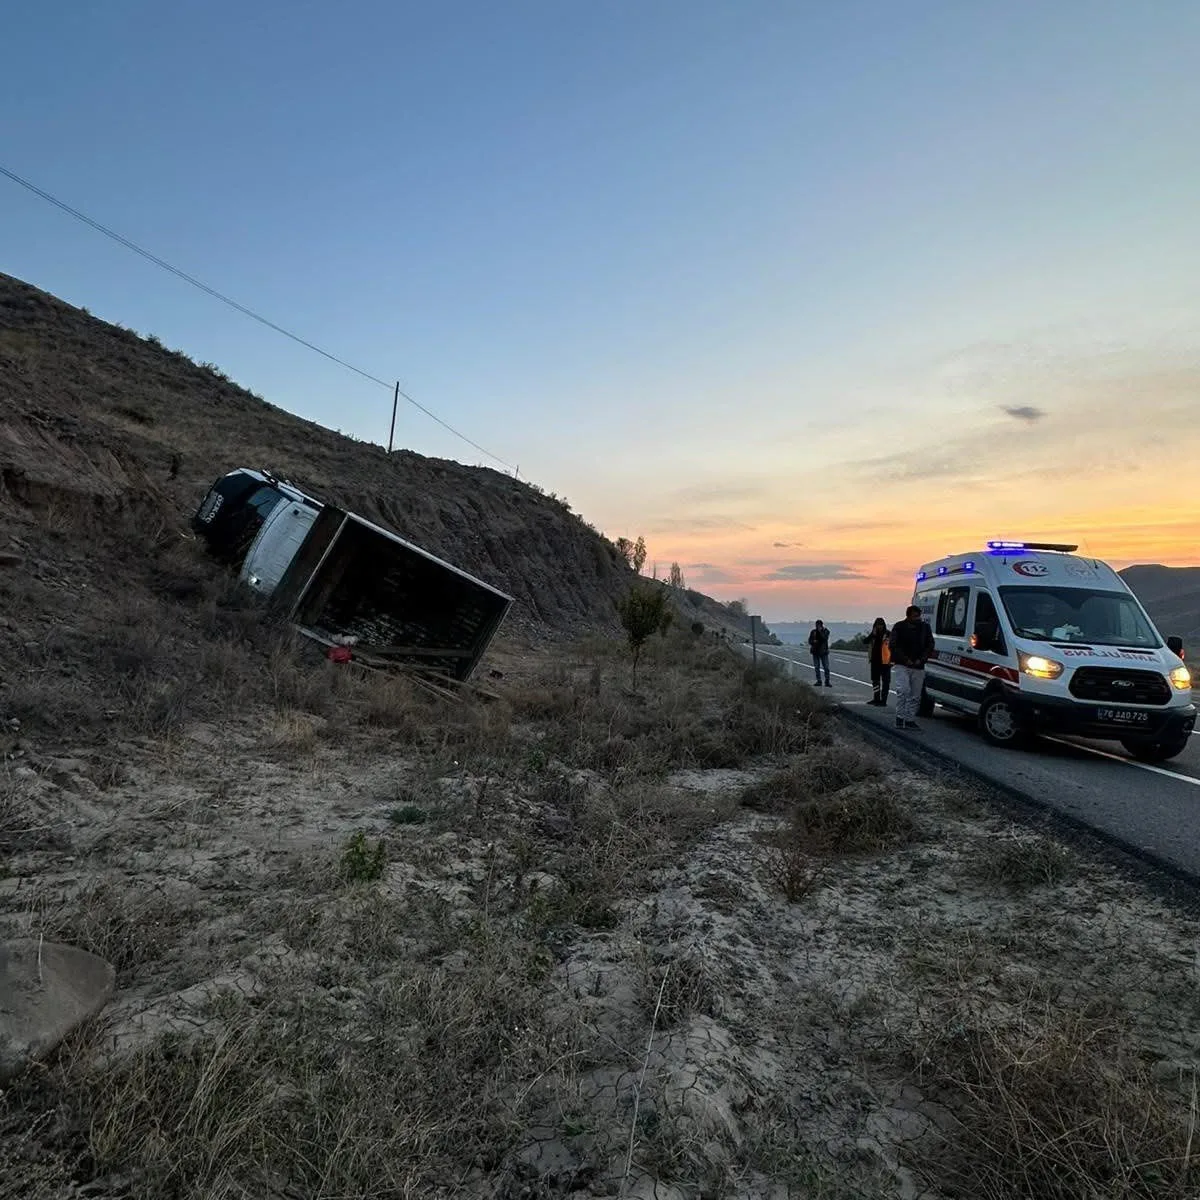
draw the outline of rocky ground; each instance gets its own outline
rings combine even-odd
[[[898,766],[864,745],[804,686],[746,673],[730,653],[680,634],[653,646],[642,694],[631,695],[622,649],[600,639],[562,651],[509,643],[490,658],[492,698],[447,705],[406,683],[277,648],[273,687],[236,713],[183,717],[165,730],[113,728],[108,745],[12,730],[0,781],[0,936],[67,943],[99,954],[116,968],[116,993],[99,1019],[11,1083],[0,1101],[0,1197],[577,1197],[1185,1197],[1200,1188],[1191,1156],[1200,1032],[1196,922],[1127,877],[995,814],[984,796]]]

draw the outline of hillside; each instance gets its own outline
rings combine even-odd
[[[153,510],[172,527],[182,525],[214,478],[237,465],[267,466],[320,496],[348,506],[509,591],[518,601],[518,616],[555,629],[612,620],[612,600],[626,583],[626,573],[610,544],[564,506],[502,473],[400,451],[393,455],[291,415],[231,383],[221,375],[128,330],[108,324],[12,278],[0,274],[0,469],[5,501],[29,512],[84,506],[99,515]]]
[[[85,511],[99,522],[181,529],[214,478],[237,465],[266,466],[319,496],[366,515],[511,593],[516,600],[511,626],[575,630],[613,623],[613,602],[631,579],[611,544],[564,503],[500,472],[400,451],[393,454],[301,419],[234,384],[213,366],[202,366],[130,330],[106,323],[23,282],[0,273],[0,493],[10,534],[29,533],[45,514]],[[702,596],[685,614],[733,625],[726,610]]]
[[[1140,599],[1164,636],[1178,635],[1183,637],[1186,644],[1194,648],[1200,640],[1200,567],[1169,567],[1156,565],[1136,565],[1125,569],[1120,574]]]
[[[150,715],[205,710],[220,699],[197,700],[201,658],[212,651],[212,635],[237,631],[247,652],[241,671],[260,670],[266,647],[260,619],[229,586],[229,577],[205,557],[188,530],[187,520],[215,478],[236,466],[268,467],[320,497],[361,513],[508,592],[516,600],[501,635],[532,640],[616,628],[615,602],[634,578],[611,543],[561,501],[499,472],[362,443],[294,416],[235,385],[221,373],[122,327],[111,325],[15,279],[0,274],[0,655],[0,714],[60,730],[101,736],[103,714],[126,711],[133,697]],[[703,623],[735,633],[738,622],[717,602],[692,591],[676,598],[681,624]]]

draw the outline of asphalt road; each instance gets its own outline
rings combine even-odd
[[[865,704],[872,697],[866,656],[834,651],[829,661],[834,684],[828,695],[853,710],[853,714],[896,738],[918,741],[930,751],[1067,818],[1085,824],[1126,847],[1178,871],[1200,879],[1200,737],[1194,734],[1185,753],[1161,767],[1139,764],[1128,758],[1119,744],[1069,738],[1040,737],[1026,750],[1001,750],[987,744],[968,720],[938,707],[933,717],[921,720],[921,733],[903,733],[894,729],[895,695],[886,710]],[[811,658],[803,647],[772,646],[757,652],[785,662],[796,678],[813,681]]]

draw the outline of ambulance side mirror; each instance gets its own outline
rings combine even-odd
[[[1176,636],[1167,637],[1167,646],[1169,650],[1182,660],[1184,657],[1184,649],[1183,638]]]

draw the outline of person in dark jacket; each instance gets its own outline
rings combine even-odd
[[[935,645],[931,628],[922,618],[921,610],[913,605],[907,609],[905,619],[894,626],[889,637],[889,646],[892,663],[896,676],[896,691],[898,697],[896,727],[914,731],[919,729],[916,719],[924,686],[924,671],[926,662],[935,653]]]
[[[870,705],[886,707],[890,690],[892,670],[888,627],[884,618],[878,617],[874,622],[867,639],[867,646],[873,695]]]
[[[832,687],[829,668],[829,631],[824,625],[822,620],[817,620],[808,637],[808,643],[812,657],[816,676],[816,686],[822,686],[822,669],[824,672],[824,686]]]

